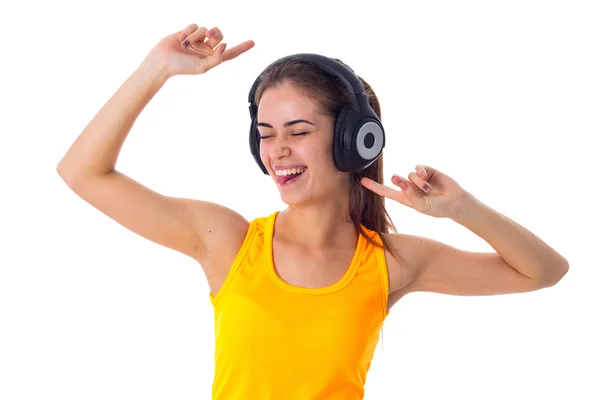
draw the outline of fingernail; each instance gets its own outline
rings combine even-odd
[[[424,190],[428,192],[430,191],[431,187],[429,184],[425,183],[423,186]]]
[[[188,47],[190,43],[188,40],[186,40],[183,42],[183,46],[185,47]]]
[[[400,181],[399,186],[404,190],[406,190],[408,188],[408,184],[406,182],[402,181]]]
[[[207,31],[207,36],[211,36],[215,34],[215,31],[212,29]]]
[[[420,170],[419,175],[422,179],[426,179],[427,178],[427,174],[423,171],[421,171]]]

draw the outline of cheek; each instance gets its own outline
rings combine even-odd
[[[268,144],[261,140],[259,150],[260,157],[263,162],[266,166],[269,161],[269,159],[270,149]]]
[[[310,144],[310,146],[307,146],[307,154],[311,159],[314,163],[318,164],[322,167],[329,168],[335,166],[333,156],[333,144],[329,142],[318,142],[314,141],[316,142]]]

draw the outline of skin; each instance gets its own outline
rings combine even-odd
[[[385,255],[390,282],[388,308],[409,292],[424,291],[458,295],[492,295],[525,292],[555,285],[568,270],[568,261],[529,230],[483,203],[461,187],[455,180],[438,169],[418,164],[406,179],[396,176],[391,179],[398,190],[364,178],[361,183],[365,188],[431,217],[452,219],[490,244],[496,252],[475,252],[462,250],[428,238],[403,234],[384,234],[390,246]],[[273,257],[278,274],[290,284],[307,287],[322,287],[336,283],[347,269],[358,238],[348,218],[348,176],[334,168],[332,152],[333,118],[321,114],[316,104],[289,84],[266,90],[259,105],[258,114],[260,129],[266,138],[261,144],[261,157],[275,181],[273,166],[283,164],[299,164],[309,167],[293,186],[278,186],[282,200],[289,205],[276,219],[273,241]],[[186,230],[170,238],[163,228],[154,239],[160,243],[167,243],[194,257],[204,267],[213,294],[219,290],[248,228],[248,221],[237,213],[224,207],[204,202],[162,197],[163,211],[174,213],[185,221]],[[201,73],[225,61],[236,57],[254,46],[254,41],[247,41],[223,52],[223,47],[217,47],[224,37],[218,28],[207,30],[192,24],[181,33],[182,46],[201,58],[169,57],[171,66],[180,73]],[[312,123],[285,125],[294,119],[305,119]],[[118,176],[113,178],[122,188],[126,183]],[[149,199],[157,202],[155,194],[147,193]],[[295,129],[308,134],[298,136]]]
[[[157,44],[142,63],[88,124],[56,167],[59,175],[77,195],[103,213],[140,236],[193,258],[201,265],[213,296],[219,292],[249,228],[249,222],[242,215],[224,206],[207,201],[161,195],[114,168],[122,145],[140,112],[171,76],[201,74],[252,49],[254,42],[249,40],[224,51],[223,34],[218,28],[207,29],[191,23],[187,28],[166,37]],[[462,250],[424,237],[401,234],[384,234],[399,262],[386,251],[390,288],[388,310],[399,298],[412,291],[425,291],[459,295],[492,295],[536,290],[556,284],[569,269],[566,259],[528,230],[464,192],[454,180],[437,169],[420,165],[405,178],[393,180],[395,186],[407,185],[401,191],[364,179],[362,183],[366,188],[431,217],[450,218],[488,242],[497,251],[479,253]],[[314,102],[292,86],[285,84],[265,91],[258,108],[258,121],[271,125],[258,127],[262,134],[269,137],[261,142],[261,157],[275,183],[274,164],[299,164],[309,167],[293,186],[285,187],[277,184],[282,200],[289,205],[276,219],[273,241],[273,257],[277,272],[289,284],[311,288],[329,286],[338,281],[348,268],[358,237],[348,217],[348,175],[335,169],[332,152],[333,118],[322,114]],[[302,118],[311,122],[285,127],[285,122]]]
[[[349,217],[348,174],[336,169],[332,155],[334,120],[330,117],[322,114],[316,103],[288,83],[266,90],[261,99],[258,109],[258,129],[261,135],[260,155],[263,162],[279,190],[282,201],[288,205],[287,209],[281,212],[277,219],[278,228],[301,245],[317,249],[325,249],[334,244],[348,240],[348,247],[354,246],[357,238]],[[274,165],[293,164],[305,165],[307,169],[297,182],[290,186],[280,185],[276,180]],[[286,122],[301,119],[309,121],[313,124],[303,122],[287,127],[282,126]],[[260,126],[263,122],[273,127]],[[304,132],[308,132],[300,136],[293,136]]]
[[[348,173],[339,171],[335,166],[332,154],[334,119],[321,113],[317,104],[289,83],[284,83],[278,87],[267,89],[260,100],[258,110],[258,129],[262,139],[260,149],[261,159],[279,190],[282,201],[288,205],[287,209],[279,213],[275,223],[275,231],[273,241],[273,256],[279,276],[293,285],[308,287],[323,287],[331,285],[340,280],[349,266],[356,247],[358,236],[349,216]],[[410,274],[401,273],[401,265],[386,250],[386,256],[390,282],[390,299],[388,309],[403,296],[398,289],[406,286],[407,278],[412,279]],[[274,165],[296,164],[308,167],[299,181],[289,186],[277,184]],[[312,123],[301,122],[285,128],[284,123],[295,120],[306,120]]]
[[[334,119],[321,113],[317,104],[289,83],[265,91],[258,106],[258,122],[270,125],[258,127],[261,137],[261,158],[272,178],[276,182],[274,166],[281,164],[302,164],[308,168],[297,182],[288,187],[276,183],[282,199],[289,207],[277,216],[273,243],[273,256],[278,274],[292,285],[308,287],[324,287],[335,283],[343,276],[350,263],[358,237],[349,219],[348,174],[336,170],[332,154]],[[540,243],[541,250],[527,249],[522,252],[549,253],[545,267],[528,266],[530,271],[543,270],[549,279],[534,279],[510,265],[497,252],[479,253],[461,250],[427,238],[403,234],[383,234],[391,246],[386,252],[386,262],[389,278],[388,310],[406,294],[415,291],[425,291],[464,295],[481,295],[530,291],[553,285],[565,271],[562,260],[556,261],[555,252]],[[482,225],[493,226],[492,231],[515,230],[501,240],[523,234],[525,230],[513,222],[509,223],[498,214],[467,194],[452,179],[441,172],[421,165],[409,175],[411,188],[400,192],[373,182],[362,182],[367,189],[432,216],[451,217],[476,232],[486,232],[482,237],[491,236]],[[312,124],[303,122],[285,128],[284,123],[298,119],[309,120]],[[425,176],[434,187],[425,188],[427,181],[418,175]],[[396,178],[394,184],[399,185],[401,180]],[[299,137],[294,134],[309,132]]]

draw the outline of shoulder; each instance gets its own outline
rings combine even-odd
[[[431,240],[425,237],[398,233],[382,235],[386,242],[388,247],[386,250],[386,261],[388,269],[390,293],[400,291],[410,292],[411,286],[419,275],[427,261]]]
[[[249,220],[241,216],[231,215],[231,218],[222,220],[218,228],[211,232],[211,242],[207,249],[205,257],[199,261],[203,268],[207,278],[211,293],[218,293],[226,280],[235,261],[242,252],[249,249],[254,241],[256,235],[263,234],[266,226],[270,217],[259,217]]]

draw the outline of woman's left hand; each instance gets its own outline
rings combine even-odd
[[[429,216],[440,218],[451,218],[459,214],[465,207],[470,195],[453,179],[432,167],[421,165],[417,165],[414,172],[409,173],[407,180],[396,175],[392,176],[392,183],[403,190],[399,191],[376,182],[368,178],[362,178],[361,184],[370,190],[380,195],[394,200]]]

